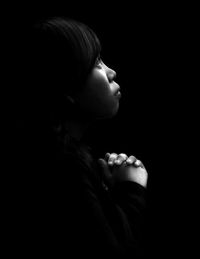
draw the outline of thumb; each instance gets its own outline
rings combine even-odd
[[[108,169],[107,162],[104,160],[106,159],[100,158],[98,159],[98,163],[103,170],[107,170]]]
[[[104,159],[100,158],[99,160],[98,158],[98,163],[100,166],[102,170],[102,174],[104,179],[107,181],[109,181],[111,177],[112,176],[107,163]]]

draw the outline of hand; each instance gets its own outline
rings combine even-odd
[[[105,183],[108,187],[113,187],[117,182],[124,181],[132,181],[137,183],[145,187],[147,186],[147,182],[148,176],[147,172],[144,166],[140,160],[136,159],[136,157],[132,156],[132,155],[128,157],[126,154],[122,153],[118,155],[115,153],[106,153],[105,157],[98,160],[100,165],[102,169],[103,176]]]

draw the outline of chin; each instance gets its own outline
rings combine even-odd
[[[112,113],[111,118],[116,116],[118,113],[119,108],[119,104],[114,108],[116,109],[113,109]]]
[[[116,116],[118,112],[118,108],[111,111],[111,112],[106,114],[97,116],[96,119],[99,120],[107,119],[111,119]]]

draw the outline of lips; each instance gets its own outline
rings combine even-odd
[[[115,93],[114,95],[118,98],[122,98],[121,97],[120,87]]]
[[[115,95],[116,97],[121,98],[121,91],[120,93],[119,89]]]
[[[119,88],[115,91],[114,95],[118,97],[121,97],[120,87],[117,87]]]

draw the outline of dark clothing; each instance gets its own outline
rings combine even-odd
[[[103,187],[99,169],[95,159],[90,152],[85,152],[86,146],[80,147],[76,146],[66,154],[59,154],[57,158],[49,156],[41,157],[37,161],[33,158],[27,163],[23,164],[23,170],[22,179],[17,181],[19,187],[13,195],[13,216],[14,220],[12,229],[16,247],[14,248],[17,254],[25,255],[28,259],[31,255],[39,256],[50,256],[54,258],[96,258],[114,258],[118,257],[125,258],[139,258],[143,254],[142,249],[144,249],[142,242],[143,224],[145,208],[145,188],[134,182],[122,182],[117,184],[113,190],[109,191]]]

